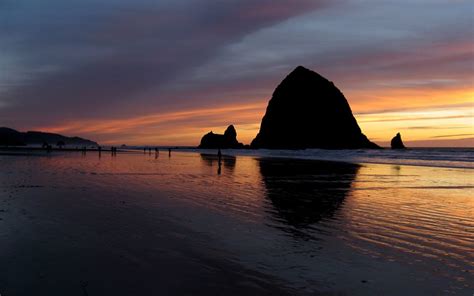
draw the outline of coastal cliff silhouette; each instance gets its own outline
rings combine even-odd
[[[5,146],[16,146],[35,145],[54,144],[60,146],[56,144],[61,144],[61,146],[69,145],[92,146],[99,146],[96,142],[78,137],[69,137],[58,134],[36,131],[19,132],[19,131],[10,128],[4,127],[0,127],[0,145]]]

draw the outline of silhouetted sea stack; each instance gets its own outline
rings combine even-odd
[[[404,149],[406,148],[401,138],[401,137],[400,133],[396,133],[398,134],[393,138],[392,137],[391,144],[391,148],[394,149]]]
[[[274,92],[261,123],[260,131],[251,144],[251,148],[286,149],[295,149],[314,148],[337,149],[381,148],[372,142],[362,133],[346,99],[339,89],[330,81],[316,73],[301,66],[297,66],[280,84]]]
[[[230,125],[226,130],[223,135],[219,134],[214,134],[212,131],[202,137],[201,142],[198,148],[209,149],[217,149],[219,148],[224,149],[231,148],[236,149],[243,148],[243,144],[237,141],[237,134],[235,129],[233,125]]]

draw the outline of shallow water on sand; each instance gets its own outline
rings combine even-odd
[[[89,152],[85,156],[72,152],[63,154],[19,156],[0,155],[0,295],[89,295],[244,294],[433,295],[471,295],[474,289],[474,194],[474,170],[392,165],[358,164],[301,160],[225,156],[220,170],[216,156],[196,153],[150,154],[119,153],[116,157]]]

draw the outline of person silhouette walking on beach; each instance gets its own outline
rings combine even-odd
[[[218,157],[218,175],[222,174],[221,173],[222,163],[222,155],[221,150],[219,147],[217,155]]]
[[[169,156],[170,158],[171,156],[171,148],[168,148]]]

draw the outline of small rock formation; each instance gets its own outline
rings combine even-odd
[[[214,134],[212,131],[202,137],[201,142],[198,148],[207,149],[236,149],[243,148],[243,144],[237,141],[237,134],[235,129],[233,125],[230,125],[226,130],[224,134]]]
[[[396,133],[398,134],[393,138],[392,137],[391,144],[391,148],[394,149],[404,149],[406,148],[402,141],[400,133]]]
[[[260,131],[251,144],[251,148],[288,149],[297,149],[314,148],[337,149],[381,148],[372,142],[362,133],[346,99],[339,89],[330,81],[316,73],[301,66],[297,66],[280,84],[274,92],[261,123]]]

